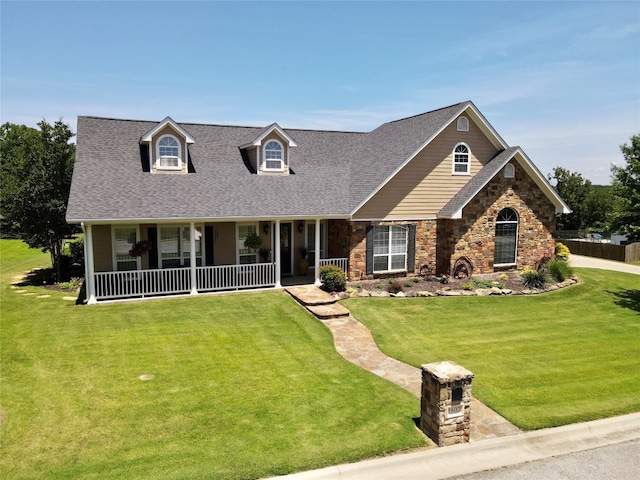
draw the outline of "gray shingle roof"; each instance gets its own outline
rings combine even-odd
[[[284,129],[298,144],[290,150],[290,165],[295,174],[286,176],[258,175],[249,171],[243,161],[239,147],[264,132],[264,128],[179,123],[194,138],[195,143],[189,146],[190,159],[195,172],[187,174],[154,174],[144,171],[141,162],[140,137],[156,126],[158,122],[79,117],[78,122],[76,162],[67,213],[68,221],[158,219],[257,218],[329,216],[346,217],[429,139],[472,103],[464,102],[441,109],[387,123],[368,133]]]

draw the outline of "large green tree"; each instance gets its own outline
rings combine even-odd
[[[611,230],[627,234],[629,241],[640,241],[640,134],[630,137],[630,144],[622,144],[620,148],[626,164],[622,166],[611,165],[613,183],[611,188],[615,203],[614,209],[609,217]]]
[[[567,204],[573,213],[560,215],[558,222],[558,230],[580,230],[590,226],[586,224],[586,201],[592,189],[592,184],[588,179],[584,179],[580,173],[570,171],[560,167],[556,167],[548,177],[551,180],[555,180],[558,193]]]
[[[70,141],[74,134],[66,124],[59,120],[52,125],[43,120],[38,124],[39,129],[8,123],[3,124],[0,128],[0,170],[2,185],[0,191],[0,210],[4,222],[16,236],[24,241],[31,247],[50,252],[52,264],[58,278],[60,277],[61,256],[64,239],[76,231],[77,227],[66,224],[65,216],[75,156],[75,147]]]

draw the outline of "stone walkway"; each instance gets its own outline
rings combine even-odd
[[[337,299],[315,286],[299,286],[284,289],[318,318],[332,333],[336,350],[348,361],[377,375],[407,390],[419,398],[421,394],[421,370],[389,357],[379,350],[369,330],[352,316],[347,309],[337,303]],[[473,397],[471,405],[471,431],[470,438],[471,442],[492,438],[502,437],[519,433],[519,429],[485,405]]]

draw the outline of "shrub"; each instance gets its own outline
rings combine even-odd
[[[465,283],[462,286],[463,290],[465,290],[470,291],[474,289],[474,282],[470,281]]]
[[[395,283],[395,278],[392,277],[388,279],[388,282],[390,285]]]
[[[403,286],[399,283],[395,282],[388,284],[387,290],[389,293],[396,294],[403,291]]]
[[[573,269],[568,264],[565,260],[557,259],[551,261],[547,264],[548,270],[550,274],[556,281],[561,282],[573,275]]]
[[[524,286],[528,288],[533,288],[540,289],[544,287],[548,281],[548,275],[546,269],[542,268],[538,270],[528,269],[530,268],[525,268],[521,274],[522,281]]]
[[[564,260],[567,261],[570,255],[570,251],[568,247],[562,243],[557,241],[555,249],[555,254],[558,259]]]
[[[418,277],[414,277],[413,280],[414,283],[418,283],[422,280]]]
[[[502,281],[506,281],[510,278],[509,277],[506,273],[502,273],[500,276],[500,278]]]
[[[412,286],[411,282],[408,281],[404,283],[404,287],[409,288],[413,287]]]
[[[490,280],[477,280],[475,279],[471,281],[476,288],[492,288],[494,285],[492,281]]]
[[[347,281],[345,272],[338,266],[329,264],[319,268],[319,276],[323,284],[322,288],[326,291],[333,292],[341,292],[346,290]]]

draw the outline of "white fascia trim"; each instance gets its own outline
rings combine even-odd
[[[139,143],[151,142],[152,138],[155,134],[166,126],[169,125],[177,132],[184,137],[187,144],[192,144],[196,141],[181,127],[172,119],[168,115],[155,127],[142,136]]]
[[[107,219],[75,219],[71,218],[67,219],[67,223],[74,224],[79,224],[84,223],[88,225],[102,225],[115,224],[124,225],[128,224],[132,225],[139,224],[180,224],[193,222],[198,223],[240,222],[278,220],[282,221],[297,220],[319,219],[323,220],[334,219],[339,219],[350,220],[349,216],[344,214],[316,215],[318,214],[306,214],[304,215],[294,215],[284,216],[274,215],[252,216],[219,217],[179,218],[154,218],[120,219],[115,218]]]
[[[430,143],[455,120],[461,115],[470,111],[474,115],[470,115],[479,126],[483,133],[488,136],[492,144],[498,148],[505,150],[509,147],[482,115],[471,101],[467,101],[452,115],[450,119],[446,122],[432,135],[414,152],[386,179],[370,194],[359,204],[355,208],[351,213],[352,216],[370,200],[375,195]]]
[[[411,222],[422,221],[437,220],[438,217],[434,217],[416,218],[356,218],[350,217],[348,221],[357,222]]]
[[[572,212],[568,205],[566,204],[546,178],[538,169],[535,165],[528,157],[520,147],[517,147],[517,153],[519,153],[524,162],[518,160],[528,174],[532,177],[534,181],[556,207],[556,214],[567,214]]]
[[[288,146],[293,147],[297,147],[297,144],[293,138],[286,133],[277,123],[275,123],[265,129],[265,131],[252,142],[242,145],[238,148],[243,149],[253,146],[258,146],[262,145],[262,141],[269,135],[274,131],[280,136],[287,141]]]

